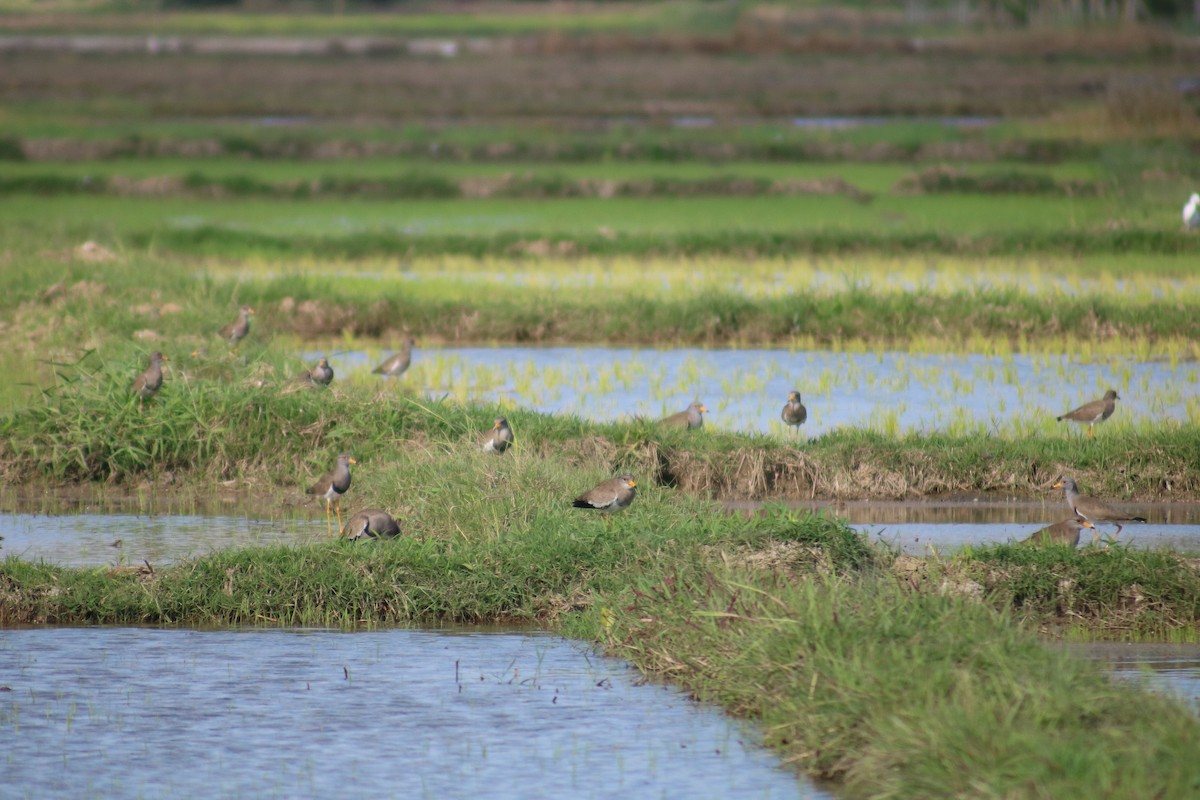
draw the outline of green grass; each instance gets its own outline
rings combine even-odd
[[[547,460],[431,452],[360,490],[360,496],[385,496],[412,470],[420,486],[398,540],[363,544],[342,542],[221,552],[151,572],[131,569],[66,569],[8,559],[0,563],[0,623],[371,626],[397,622],[540,620],[574,637],[585,638],[727,710],[758,722],[766,744],[809,774],[833,780],[846,796],[967,796],[983,784],[996,796],[1186,797],[1200,786],[1194,747],[1200,724],[1182,704],[1107,680],[1093,665],[1041,645],[1003,610],[896,579],[887,568],[889,557],[835,519],[773,509],[752,518],[717,514],[709,503],[650,487],[610,525],[570,508],[562,498],[595,472]],[[1190,580],[1191,617],[1183,594],[1157,610],[1173,624],[1195,625],[1196,573],[1177,560],[1161,559],[1163,577]],[[1116,562],[1122,554],[1097,552],[1092,559]]]
[[[1097,621],[1095,633],[1112,637],[1158,637],[1169,634],[1171,625],[1163,625],[1161,612],[1168,608],[1182,619],[1200,619],[1200,573],[1178,554],[1162,551],[1137,551],[1114,541],[1101,549],[1087,547],[1079,550],[1058,546],[1035,548],[1019,545],[996,545],[962,550],[946,566],[947,575],[975,579],[998,605],[1012,608],[1017,614],[1038,623],[1052,618],[1067,619],[1073,616]]]
[[[1195,718],[1162,698],[1125,693],[1084,664],[1044,648],[984,606],[936,594],[915,593],[890,581],[854,578],[811,582],[734,564],[703,571],[684,566],[604,600],[606,612],[593,609],[592,624],[582,631],[605,639],[608,651],[668,677],[699,697],[760,721],[767,742],[811,774],[836,779],[847,797],[1064,797],[1191,796],[1200,786],[1200,774],[1191,755],[1196,741]]]
[[[303,367],[297,359],[262,350],[253,333],[242,348],[250,363],[216,354],[199,362],[177,352],[162,390],[142,413],[127,387],[146,359],[127,345],[104,357],[90,356],[78,367],[59,367],[65,377],[39,401],[0,417],[0,471],[12,485],[59,485],[100,481],[130,485],[169,476],[176,487],[197,487],[228,480],[251,483],[260,494],[283,493],[328,469],[336,452],[350,452],[365,463],[360,469],[366,477],[415,439],[425,452],[458,452],[489,427],[496,408],[464,406],[344,378],[327,391],[299,387],[292,378]],[[586,420],[504,409],[518,434],[518,448],[532,455],[560,458],[588,452],[599,477],[631,470],[648,483],[674,486],[692,494],[728,499],[800,498],[897,499],[969,492],[1058,498],[1045,486],[1059,474],[1072,474],[1088,492],[1114,499],[1161,499],[1167,486],[1174,501],[1200,496],[1200,430],[1190,423],[1111,428],[1090,440],[1066,433],[1018,435],[984,432],[890,435],[854,429],[836,430],[794,449],[776,436],[664,430],[645,420],[598,424]],[[429,496],[428,488],[410,482],[396,488],[395,496]]]
[[[88,238],[195,254],[348,257],[434,255],[507,255],[538,239],[568,240],[571,254],[652,255],[745,254],[759,256],[854,253],[997,255],[1038,254],[1077,255],[1190,255],[1200,250],[1200,238],[1180,232],[1175,204],[1151,203],[1120,205],[1114,199],[1008,195],[946,195],[880,196],[867,205],[845,196],[804,196],[524,199],[520,198],[401,200],[322,198],[303,200],[245,198],[212,200],[177,197],[10,196],[0,200],[6,227],[15,236],[77,243]]]
[[[56,189],[52,181],[64,181],[97,180],[115,177],[135,179],[199,176],[211,181],[247,180],[268,185],[294,181],[349,180],[382,180],[417,173],[448,181],[516,176],[551,179],[694,181],[730,177],[776,181],[839,178],[867,193],[888,194],[899,180],[915,173],[911,165],[892,163],[761,161],[651,161],[609,160],[556,163],[533,161],[481,162],[399,158],[365,158],[339,161],[333,164],[315,160],[293,161],[269,160],[251,161],[227,156],[201,159],[161,158],[130,158],[60,162],[0,161],[0,186],[7,195],[21,190],[16,181],[27,181],[28,193],[39,193],[38,182],[44,182],[47,191]],[[998,170],[1049,181],[1096,180],[1102,172],[1094,163],[1076,161],[1032,166],[1000,161],[965,168],[966,175],[984,174]]]
[[[623,4],[605,4],[568,13],[552,13],[515,6],[489,11],[486,6],[479,10],[438,13],[435,5],[427,4],[423,12],[381,13],[351,8],[351,13],[340,15],[328,13],[251,13],[224,10],[148,12],[143,9],[82,9],[74,16],[50,17],[21,25],[22,32],[121,33],[156,33],[162,35],[303,36],[324,35],[418,36],[492,36],[555,32],[569,33],[644,32],[676,25],[697,14],[680,8],[689,4]],[[39,9],[18,8],[14,11],[35,12]]]

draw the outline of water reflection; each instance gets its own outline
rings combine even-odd
[[[981,430],[999,435],[1080,435],[1053,418],[1116,386],[1122,398],[1115,416],[1105,425],[1156,425],[1190,420],[1200,389],[1200,367],[1193,363],[1161,361],[1141,362],[1115,356],[1082,365],[1065,356],[917,354],[895,352],[845,353],[827,351],[494,347],[444,348],[422,347],[405,378],[406,384],[435,396],[447,395],[465,402],[496,403],[605,421],[640,415],[655,417],[682,409],[697,397],[712,409],[705,425],[732,430],[784,433],[778,414],[791,389],[799,389],[810,414],[802,433],[810,437],[843,427],[866,428],[886,433]],[[383,351],[348,351],[328,354],[338,376],[363,376],[382,359]],[[307,363],[323,354],[316,351],[302,354]]]
[[[785,769],[775,757],[753,746],[743,729],[712,708],[690,702],[677,690],[643,683],[621,662],[590,657],[575,644],[545,635],[464,631],[389,631],[348,633],[288,630],[207,631],[59,628],[0,631],[0,702],[0,734],[6,743],[0,759],[5,797],[266,797],[552,797],[827,798]]]
[[[1171,695],[1187,702],[1195,711],[1200,712],[1200,643],[1123,643],[1103,642],[1065,645],[1070,652],[1100,662],[1116,679],[1136,683],[1153,691]]]

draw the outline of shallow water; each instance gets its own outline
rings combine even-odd
[[[5,743],[0,759],[3,797],[551,797],[828,798],[781,766],[778,758],[752,745],[752,734],[714,709],[691,702],[678,690],[642,682],[623,662],[590,656],[579,645],[550,636],[469,630],[342,632],[307,630],[200,631],[108,628],[0,630],[0,733]]]
[[[117,564],[140,564],[144,561],[157,566],[222,550],[248,546],[319,541],[327,536],[324,519],[262,520],[239,516],[93,514],[0,514],[0,556],[15,556],[27,561],[43,561],[65,566],[103,566]]]
[[[1055,417],[1116,387],[1121,397],[1110,425],[1154,425],[1191,419],[1200,407],[1200,365],[1184,362],[1140,362],[1114,357],[1080,364],[1065,356],[924,355],[904,353],[836,353],[827,351],[582,348],[419,348],[402,382],[433,395],[608,421],[639,415],[655,418],[683,409],[695,398],[710,407],[704,424],[718,429],[786,433],[778,414],[792,389],[800,390],[809,416],[801,432],[810,438],[843,427],[867,428],[886,433],[981,430],[1012,435],[1035,433],[1082,436],[1082,428],[1055,422]],[[338,376],[372,380],[368,373],[389,351],[348,351],[327,354]],[[314,362],[322,353],[304,353],[305,361]]]
[[[843,518],[870,538],[913,555],[946,554],[965,546],[1005,543],[1022,540],[1041,528],[1068,517],[1059,493],[1043,502],[1025,500],[1005,502],[990,501],[908,502],[791,502],[790,507],[827,512]],[[1190,553],[1200,552],[1200,505],[1192,503],[1120,503],[1121,508],[1147,519],[1148,523],[1128,523],[1114,540],[1138,549],[1170,549]],[[731,510],[752,513],[764,504],[755,502],[733,502],[725,505]],[[1116,525],[1100,524],[1100,538],[1105,541],[1116,533]],[[1080,546],[1096,541],[1086,530],[1080,538]]]
[[[911,555],[947,554],[968,545],[980,545],[1010,543],[1024,539],[1038,530],[1066,516],[1025,524],[1007,523],[989,524],[858,524],[853,526],[874,540],[880,541]],[[1100,525],[1100,545],[1109,540],[1138,549],[1171,549],[1186,553],[1200,553],[1200,525],[1158,525],[1133,523],[1124,527],[1113,539],[1116,529],[1114,525]],[[1098,543],[1088,530],[1081,534],[1079,546]]]
[[[1104,642],[1063,645],[1071,652],[1098,662],[1118,680],[1136,683],[1155,692],[1173,696],[1189,704],[1193,710],[1200,712],[1200,643],[1122,643]]]
[[[232,515],[96,513],[50,514],[0,513],[0,557],[13,556],[27,561],[77,567],[149,564],[156,568],[221,550],[272,544],[303,544],[324,541],[328,533],[321,517],[278,519],[274,520]],[[875,503],[789,503],[796,508],[820,510],[842,517],[871,539],[914,555],[947,554],[964,546],[1003,543],[1018,540],[1065,516],[1059,503],[1012,502],[1008,503]],[[1128,504],[1129,510],[1146,517],[1150,522],[1127,524],[1115,541],[1137,548],[1172,549],[1187,553],[1200,553],[1200,506],[1193,504]],[[733,512],[754,513],[762,503],[741,502],[725,504]],[[1101,537],[1107,538],[1115,532],[1115,526],[1101,525]],[[1080,545],[1094,541],[1089,534],[1083,535]]]

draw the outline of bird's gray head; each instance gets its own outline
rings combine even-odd
[[[1104,398],[1105,400],[1116,399],[1120,399],[1119,394],[1114,390],[1111,389],[1106,391]]]
[[[351,456],[347,454],[339,454],[337,457],[337,462],[345,464],[357,464],[356,459]]]
[[[792,390],[789,394],[788,398],[789,402],[801,402],[801,393],[797,390]]]
[[[497,429],[508,426],[508,422],[506,417],[497,417],[494,421],[494,428]]]
[[[1064,476],[1058,479],[1052,486],[1052,488],[1062,488],[1066,491],[1073,492],[1077,492],[1077,486],[1073,478]]]

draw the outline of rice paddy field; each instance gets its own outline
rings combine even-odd
[[[107,625],[113,640],[215,648],[250,664],[245,628],[283,628],[272,640],[321,700],[371,687],[357,702],[387,703],[395,692],[369,677],[410,635],[446,651],[458,625],[515,625],[493,639],[471,632],[471,659],[530,647],[529,627],[577,639],[752,725],[714,744],[766,770],[738,782],[736,760],[705,758],[696,769],[776,797],[1194,797],[1200,790],[1196,702],[1119,676],[1056,640],[1110,640],[1189,649],[1200,634],[1197,505],[1200,500],[1200,227],[1186,226],[1182,207],[1200,187],[1200,53],[1190,21],[1073,19],[1069,7],[1036,8],[1027,20],[985,5],[689,2],[390,4],[194,8],[190,3],[0,1],[0,557],[0,691],[1,732],[29,736],[5,758],[29,797],[48,762],[36,736],[87,745],[62,754],[64,776],[90,772],[91,735],[127,735],[122,721],[55,705],[36,721],[39,646],[64,670],[90,646],[44,627]],[[1041,548],[1018,541],[1069,514],[1055,479],[1069,476],[1102,500],[1150,520]],[[577,701],[567,652],[552,670],[519,678],[503,666],[480,668],[483,683],[523,706]],[[370,506],[390,512],[403,532],[393,541],[329,541],[338,520]],[[571,505],[588,488],[627,472],[637,499],[611,517]],[[339,509],[304,493],[343,453],[354,456],[353,481]],[[1055,417],[1116,390],[1115,411],[1091,430]],[[140,399],[130,389],[153,350],[166,355],[162,389]],[[465,683],[436,654],[426,669],[456,709]],[[117,797],[145,791],[107,764],[93,793]],[[499,415],[510,422],[515,444],[499,456],[479,446]],[[538,762],[556,791],[607,796],[584,781],[555,782],[559,751]],[[386,381],[371,370],[413,338],[408,370]],[[218,335],[244,304],[254,309],[248,335],[234,344]],[[484,766],[513,737],[503,730],[461,758]],[[696,400],[708,407],[698,430],[660,423]],[[294,797],[324,783],[308,772],[269,785]],[[362,752],[353,767],[374,788],[393,782]],[[798,430],[779,418],[793,389],[808,409]],[[345,662],[311,659],[315,627]],[[305,377],[321,357],[334,368],[329,387]],[[669,794],[680,768],[649,766]],[[227,775],[229,795],[264,787]],[[307,705],[283,699],[301,727]],[[272,741],[270,711],[253,712]],[[171,705],[185,730],[194,711]]]

